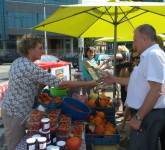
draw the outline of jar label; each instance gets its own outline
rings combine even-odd
[[[50,123],[46,123],[48,124],[44,124],[44,129],[49,129],[50,127]]]
[[[34,145],[30,145],[28,146],[28,150],[35,150],[36,148],[35,147],[35,143]]]
[[[48,139],[50,139],[50,132],[48,135]]]
[[[39,147],[41,149],[46,149],[46,143],[41,144],[40,142]]]
[[[55,136],[53,139],[53,143],[56,143],[57,140]]]

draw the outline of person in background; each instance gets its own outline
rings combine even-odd
[[[129,77],[130,75],[130,64],[128,60],[129,60],[129,49],[124,45],[118,45],[118,49],[116,55],[116,63],[115,72],[115,76],[120,77]],[[120,112],[120,111],[115,114],[119,115],[123,115],[123,112],[125,108],[124,102],[125,103],[127,93],[127,89],[126,89],[127,87],[123,85],[120,85],[121,100],[122,104],[123,111]],[[109,59],[114,60],[114,56],[113,56]]]
[[[162,132],[161,133],[160,138],[160,142],[162,150],[165,150],[165,125],[164,128]],[[158,43],[160,47],[163,51],[163,38],[159,35],[157,35],[156,41],[157,45]]]
[[[88,47],[85,51],[83,60],[82,65],[82,80],[86,81],[90,81],[93,80],[92,76],[89,74],[88,69],[89,68],[93,68],[95,71],[96,72],[104,65],[109,62],[107,61],[103,61],[99,66],[97,63],[95,59],[95,48],[93,47]],[[91,88],[92,87],[84,87],[83,90],[83,95],[87,95],[89,96]]]
[[[128,106],[131,113],[131,118],[128,124],[131,130],[129,137],[129,145],[128,150],[158,150],[159,148],[158,140],[161,133],[165,124],[165,54],[156,42],[156,31],[151,25],[145,24],[136,28],[134,32],[134,46],[137,51],[140,55],[140,61],[138,66],[136,66],[131,74],[130,78],[126,78],[114,77],[110,74],[103,78],[105,84],[119,83],[124,85],[128,85],[126,103],[127,107]]]
[[[157,35],[156,38],[156,44],[157,42],[162,50],[163,50],[164,47],[163,46],[164,42],[163,44],[163,38],[159,35]]]
[[[37,95],[38,87],[41,85],[45,85],[63,88],[79,87],[84,86],[95,86],[98,84],[94,81],[87,82],[83,81],[62,81],[55,76],[42,69],[33,63],[36,60],[40,59],[43,52],[43,42],[42,38],[28,34],[26,34],[17,42],[18,50],[23,56],[14,61],[11,65],[9,73],[8,91],[4,97],[2,105],[2,120],[4,125],[5,133],[7,148],[9,150],[15,150],[16,147],[20,140],[24,137],[25,133],[25,120],[32,110],[34,102],[35,96]]]
[[[138,66],[140,59],[139,53],[138,53],[136,49],[134,49],[131,54],[130,59],[130,66],[129,71],[130,69],[130,75],[131,73],[136,66]],[[130,120],[130,112],[128,107],[126,105],[125,107],[124,114],[123,123],[122,124],[122,128],[126,127],[125,126],[126,121]],[[124,103],[125,106],[126,104]]]

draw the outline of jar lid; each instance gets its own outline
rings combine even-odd
[[[41,122],[45,123],[50,121],[50,119],[48,118],[43,118],[42,117]]]
[[[60,150],[60,147],[59,146],[49,145],[48,147],[47,145],[47,150]]]
[[[38,142],[46,142],[47,138],[45,137],[39,137],[38,140]]]
[[[35,143],[36,139],[32,137],[33,138],[28,138],[26,141],[26,143],[30,144],[31,143]]]
[[[31,137],[37,139],[42,136],[39,134],[35,134]]]
[[[64,141],[59,141],[55,144],[59,146],[63,146],[67,143]]]

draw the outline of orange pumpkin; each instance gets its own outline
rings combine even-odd
[[[80,148],[82,141],[79,137],[72,137],[68,139],[67,138],[66,145],[68,149],[69,150],[78,150]]]

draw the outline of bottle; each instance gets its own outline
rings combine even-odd
[[[57,141],[55,128],[50,128],[50,132],[51,142],[52,145],[56,145],[56,141]]]

